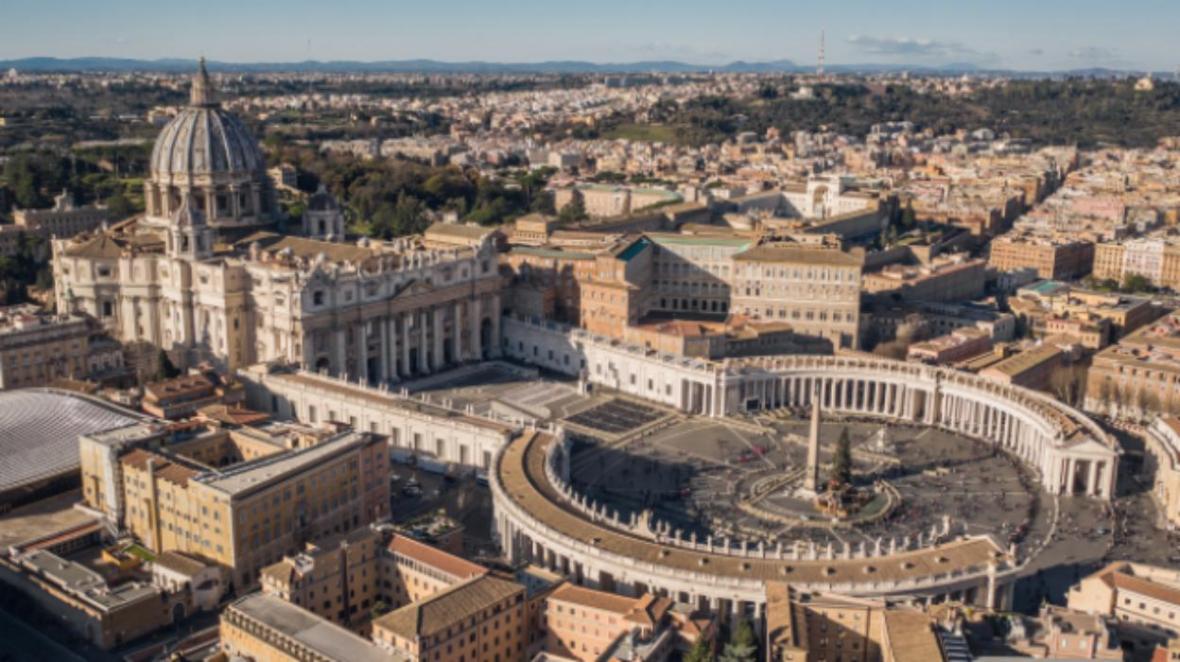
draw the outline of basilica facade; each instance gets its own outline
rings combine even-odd
[[[500,283],[494,246],[488,240],[438,251],[416,239],[343,243],[343,216],[339,205],[317,192],[313,218],[302,219],[306,237],[275,232],[281,214],[265,171],[265,160],[245,124],[220,106],[203,64],[193,80],[190,103],[160,132],[151,157],[151,174],[145,182],[145,213],[100,230],[52,242],[57,309],[90,314],[122,342],[149,342],[162,348],[177,366],[206,362],[228,371],[258,362],[282,361],[371,383],[386,383],[426,374],[459,363],[495,355],[499,347]]]

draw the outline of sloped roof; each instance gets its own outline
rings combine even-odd
[[[433,596],[403,607],[381,617],[373,622],[373,627],[385,629],[404,639],[412,640],[423,637],[430,637],[456,624],[460,623],[497,603],[517,595],[523,596],[524,586],[492,575],[485,575],[457,585]]]
[[[98,234],[88,241],[69,247],[66,251],[66,255],[72,257],[99,258],[107,258],[112,259],[121,257],[124,251],[123,246],[108,234],[104,232]]]
[[[465,579],[486,574],[490,571],[485,567],[462,558],[448,553],[440,549],[406,536],[398,534],[394,535],[388,546],[390,552],[411,558],[442,572],[461,579]]]

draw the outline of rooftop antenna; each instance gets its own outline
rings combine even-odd
[[[825,33],[821,28],[821,32],[818,49],[817,66],[817,78],[821,81],[824,77],[825,44]]]
[[[313,93],[312,76],[312,70],[304,71],[306,75],[307,86],[306,93],[309,97]],[[310,64],[312,60],[312,38],[308,36],[306,44],[306,61]]]

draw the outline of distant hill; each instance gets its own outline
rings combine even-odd
[[[571,60],[561,60],[521,63],[506,63],[479,61],[449,62],[427,59],[360,61],[244,62],[240,63],[208,61],[209,70],[241,72],[313,72],[334,73],[357,72],[386,73],[583,73],[694,73],[714,71],[733,72],[786,72],[799,70],[789,59],[769,62],[738,62],[717,66],[691,64],[677,61],[646,61],[615,63],[599,63]],[[194,70],[195,60],[171,59],[144,60],[136,59],[92,57],[71,58],[31,57],[0,61],[0,69],[15,68],[19,71],[40,72],[129,72],[133,71],[182,72]]]
[[[330,73],[454,73],[499,74],[550,73],[591,74],[692,73],[720,72],[727,73],[804,73],[814,71],[814,66],[803,66],[786,59],[756,62],[739,61],[716,65],[694,64],[671,60],[601,63],[576,60],[561,60],[515,63],[479,61],[450,62],[428,59],[356,61],[243,62],[239,63],[210,61],[207,66],[214,71],[256,73],[293,72]],[[173,73],[192,71],[196,65],[195,60],[170,58],[153,60],[100,57],[60,58],[46,57],[0,60],[0,70],[13,69],[30,72],[123,72],[142,71]],[[832,73],[882,73],[907,71],[920,74],[953,75],[965,73],[985,73],[1029,77],[1062,76],[1112,77],[1143,73],[1108,69],[1087,69],[1040,72],[982,69],[972,63],[950,63],[943,66],[865,63],[861,64],[830,64],[825,68]]]

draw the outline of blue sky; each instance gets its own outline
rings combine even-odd
[[[602,0],[575,2],[564,0],[283,0],[204,0],[182,3],[162,0],[6,0],[0,15],[0,58],[36,56],[194,57],[201,54],[221,61],[288,61],[304,59],[411,59],[522,61],[581,59],[602,62],[666,59],[703,63],[787,58],[804,64],[814,63],[820,29],[826,30],[827,60],[832,63],[965,63],[1019,69],[1060,69],[1096,66],[1174,71],[1180,66],[1175,34],[1180,21],[1180,0],[813,0],[801,3],[795,0]]]

